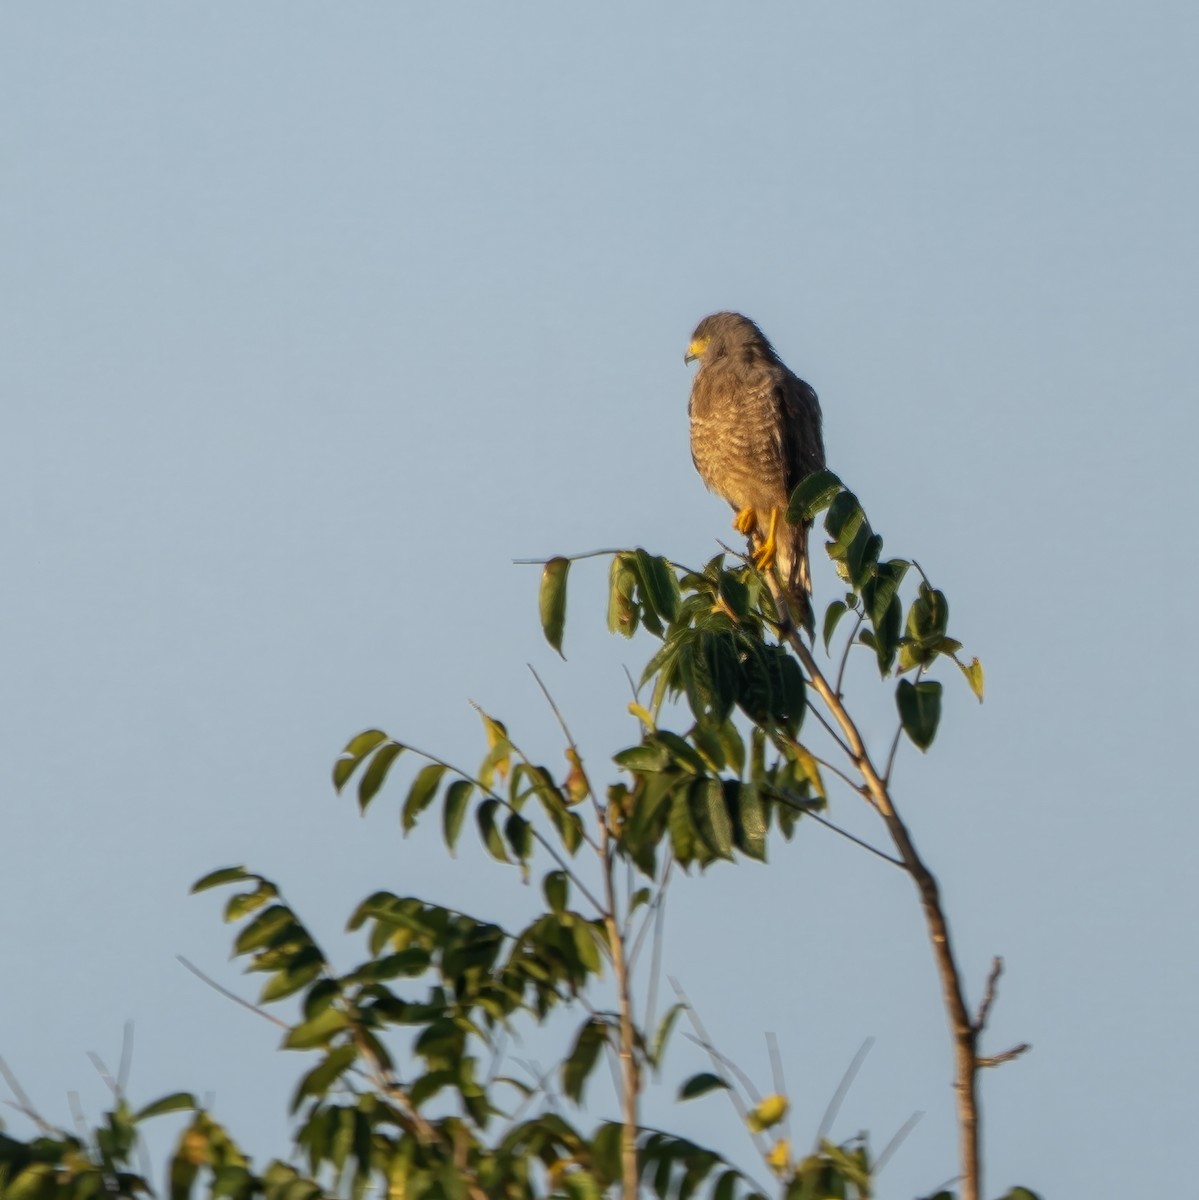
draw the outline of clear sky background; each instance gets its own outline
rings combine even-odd
[[[450,863],[432,827],[400,840],[401,775],[364,821],[330,790],[329,765],[349,735],[371,725],[472,767],[484,752],[471,698],[505,720],[530,752],[561,763],[559,736],[524,664],[538,667],[579,736],[593,772],[635,736],[622,666],[638,670],[652,647],[606,636],[603,562],[573,574],[564,664],[543,643],[536,619],[536,571],[511,559],[635,543],[698,564],[730,536],[728,506],[703,490],[687,452],[685,345],[698,318],[717,308],[746,311],[822,397],[829,462],[857,491],[891,552],[916,557],[951,600],[953,630],[989,672],[981,709],[954,670],[934,751],[903,753],[896,786],[921,846],[940,874],[974,1002],[993,952],[1008,960],[987,1049],[1030,1040],[1034,1053],[984,1078],[989,1193],[1022,1181],[1054,1196],[1177,1191],[1195,1126],[1195,720],[1195,330],[1199,307],[1199,10],[1186,3],[1006,3],[220,4],[93,1],[0,6],[0,524],[5,572],[0,658],[0,1051],[48,1116],[69,1123],[69,1090],[95,1115],[107,1097],[85,1053],[117,1059],[125,1020],[134,1023],[133,1099],[194,1089],[256,1154],[287,1152],[286,1099],[306,1060],[274,1050],[277,1033],[182,970],[178,953],[245,993],[215,897],[189,898],[193,878],[237,861],[272,876],[345,968],[360,948],[340,930],[354,903],[379,886],[521,921],[537,898],[471,846]],[[765,1031],[777,1031],[803,1143],[865,1036],[878,1039],[832,1133],[869,1129],[876,1149],[916,1110],[927,1113],[881,1177],[884,1196],[924,1195],[955,1173],[948,1047],[933,968],[910,881],[810,824],[762,866],[719,867],[675,891],[664,954],[722,1047],[769,1088]],[[704,1063],[682,1040],[649,1104],[656,1120],[753,1158],[720,1096],[671,1111],[674,1084]],[[864,662],[850,682],[874,746],[887,744],[893,709]],[[878,831],[844,794],[833,814],[860,832]],[[837,593],[831,566],[816,556],[817,599]]]

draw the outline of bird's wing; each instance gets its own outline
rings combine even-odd
[[[815,391],[804,381],[788,370],[779,387],[779,400],[782,418],[783,451],[787,467],[787,488],[789,493],[809,474],[824,467],[825,460],[821,424],[821,411]]]

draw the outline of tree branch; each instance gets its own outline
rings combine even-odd
[[[622,1119],[621,1150],[623,1200],[638,1200],[639,1169],[637,1157],[638,1107],[640,1087],[640,1075],[635,1055],[636,1032],[633,1019],[629,973],[625,957],[625,947],[617,915],[613,872],[615,863],[607,819],[599,820],[599,843],[606,903],[603,919],[607,930],[614,978],[617,990],[620,1041],[619,1050]]]
[[[778,611],[786,616],[786,638],[844,736],[852,762],[861,775],[871,803],[881,817],[904,866],[917,887],[940,982],[951,1035],[963,1189],[962,1200],[981,1200],[982,1179],[977,1088],[977,1031],[968,1009],[935,876],[919,856],[906,825],[892,801],[886,780],[875,767],[858,728],[833,687],[822,674],[811,651],[797,632],[783,589],[771,571],[764,575]]]

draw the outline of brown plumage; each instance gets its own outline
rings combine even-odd
[[[750,538],[756,565],[763,570],[776,569],[805,627],[812,629],[807,543],[808,525],[788,525],[784,516],[791,492],[806,475],[825,466],[819,401],[813,389],[785,366],[759,328],[740,313],[722,312],[705,317],[695,329],[685,359],[701,362],[693,382],[689,406],[692,458],[706,485],[729,502],[736,511],[734,527]]]

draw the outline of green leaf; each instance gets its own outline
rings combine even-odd
[[[225,906],[224,919],[227,923],[239,920],[261,908],[278,895],[277,890],[269,881],[250,875],[251,879],[258,878],[258,885],[253,892],[236,894],[230,897]]]
[[[897,687],[896,695],[897,707],[904,730],[912,742],[924,752],[928,749],[935,736],[940,717],[942,685],[936,681],[925,681],[915,684],[901,678]]]
[[[841,619],[849,610],[847,604],[840,600],[835,600],[827,607],[823,625],[823,642],[827,653],[837,625]]]
[[[706,672],[706,680],[709,689],[710,715],[714,721],[723,722],[728,718],[736,701],[738,674],[738,655],[733,639],[730,635],[705,631],[699,635],[699,647]]]
[[[732,809],[736,816],[734,827],[735,842],[738,849],[747,856],[762,862],[766,861],[766,837],[768,829],[765,808],[757,785],[753,783],[738,786],[736,781],[725,781],[726,799],[730,798],[730,792],[734,790],[732,797]]]
[[[731,861],[733,842],[732,825],[725,802],[723,785],[719,779],[696,780],[691,787],[689,797],[695,825],[703,841],[715,856]]]
[[[539,801],[552,822],[564,847],[573,856],[582,842],[583,826],[581,818],[567,806],[561,794],[550,782],[550,786],[540,786],[535,789]]]
[[[846,489],[837,495],[830,506],[825,518],[825,527],[831,539],[826,548],[830,558],[843,560],[854,538],[865,521],[865,515],[856,496]]]
[[[1017,1186],[1009,1190],[1001,1200],[1040,1200],[1039,1195],[1031,1190],[1021,1186]]]
[[[656,1068],[660,1067],[670,1034],[678,1017],[685,1009],[686,1005],[677,1001],[667,1012],[660,1022],[648,1054],[648,1061]]]
[[[243,955],[271,944],[281,931],[299,927],[293,912],[284,905],[276,904],[266,909],[243,927],[235,941],[236,954]]]
[[[745,583],[732,572],[723,570],[719,573],[717,584],[720,597],[728,607],[739,620],[746,618],[750,610],[750,597],[749,590]]]
[[[490,799],[481,803],[476,811],[476,818],[481,837],[489,853],[500,862],[509,863],[509,859],[505,849],[503,840],[496,826],[496,813],[500,806],[498,800]]]
[[[563,1092],[577,1104],[581,1104],[586,1082],[596,1063],[607,1039],[607,1024],[594,1017],[585,1021],[580,1028],[573,1047],[561,1067]]]
[[[292,1098],[289,1111],[293,1114],[297,1111],[305,1098],[309,1096],[323,1096],[356,1060],[358,1056],[357,1047],[351,1043],[334,1047],[319,1064],[304,1075],[297,1086]]]
[[[190,893],[194,894],[232,882],[237,882],[253,878],[242,866],[237,866],[215,870],[203,876],[192,885]]]
[[[531,823],[518,813],[511,813],[505,821],[504,832],[508,844],[517,860],[521,862],[527,861],[532,854],[533,844],[533,835]]]
[[[448,848],[453,854],[460,833],[467,805],[475,786],[467,780],[457,780],[449,785],[445,794],[443,810],[443,827],[444,837]]]
[[[562,656],[562,640],[564,629],[566,606],[566,589],[567,577],[571,564],[570,559],[558,556],[551,559],[544,566],[540,582],[539,605],[540,617],[544,635],[551,646]]]
[[[893,595],[881,622],[876,623],[873,644],[876,654],[881,675],[886,677],[894,663],[897,650],[900,646],[900,630],[902,619],[902,605],[898,595]],[[866,640],[864,631],[862,641]]]
[[[405,833],[409,832],[414,826],[420,813],[424,811],[435,797],[441,780],[446,770],[445,765],[438,763],[429,763],[418,772],[412,785],[402,811],[402,827]]]
[[[340,791],[359,765],[364,757],[384,741],[388,740],[386,732],[375,729],[362,732],[350,740],[333,766],[333,781],[336,791]]]
[[[906,627],[907,636],[916,645],[912,656],[915,662],[928,663],[936,656],[937,648],[945,637],[948,620],[948,603],[943,593],[922,582],[916,599],[910,607]]]
[[[291,1028],[283,1040],[283,1048],[300,1050],[317,1048],[325,1045],[338,1033],[346,1028],[348,1021],[346,1014],[338,1008],[331,1007],[324,1010],[315,1017]]]
[[[389,740],[374,754],[359,783],[358,790],[359,811],[364,812],[368,804],[380,789],[392,764],[405,748],[401,743]]]
[[[981,703],[984,697],[984,673],[982,665],[979,659],[975,657],[968,666],[958,662],[959,667],[965,676],[973,692]]]
[[[686,789],[679,789],[673,794],[668,815],[668,827],[673,851],[680,864],[685,867],[694,859],[697,835]]]
[[[611,1122],[606,1122],[600,1126],[591,1143],[591,1160],[595,1168],[609,1181],[619,1180],[621,1173],[620,1150],[621,1152],[622,1125]]]
[[[664,557],[651,555],[639,547],[634,551],[643,589],[643,596],[652,606],[656,614],[671,623],[677,615],[680,595],[677,579],[668,561]]]
[[[198,1106],[192,1093],[178,1092],[163,1097],[139,1110],[134,1116],[133,1120],[137,1122],[168,1113],[196,1109]]]
[[[727,1089],[731,1086],[726,1080],[710,1072],[701,1072],[691,1077],[682,1084],[678,1093],[678,1100],[683,1101],[697,1098],[718,1089]]]
[[[604,1189],[591,1173],[580,1170],[572,1170],[564,1174],[559,1185],[564,1193],[568,1200],[603,1200]]]
[[[577,920],[572,923],[571,929],[576,952],[580,962],[586,970],[593,974],[600,974],[602,970],[602,962],[598,943],[594,932],[595,928],[590,922]]]
[[[731,1168],[724,1170],[711,1194],[711,1200],[734,1200],[736,1192],[736,1186],[740,1177],[736,1170]]]
[[[609,574],[609,586],[608,627],[610,632],[619,633],[626,637],[632,637],[639,620],[638,608],[633,598],[636,587],[637,576],[632,564],[632,557],[625,553],[614,555]]]
[[[13,1181],[8,1184],[3,1194],[6,1200],[57,1200],[60,1194],[55,1177],[56,1167],[53,1163],[41,1162],[32,1164],[22,1169]]]
[[[258,1001],[263,1004],[277,1001],[305,988],[319,977],[324,967],[324,962],[318,949],[311,945],[298,951],[291,959],[285,968],[279,971],[264,985]]]
[[[547,902],[553,913],[560,914],[565,911],[568,901],[569,884],[566,872],[559,870],[548,872],[543,881],[543,891]]]
[[[258,999],[258,1004],[269,1004],[286,996],[292,996],[318,978],[325,965],[318,949],[312,945],[297,952],[283,969],[267,980]]]
[[[787,522],[797,524],[803,521],[812,521],[818,513],[828,506],[844,488],[840,480],[832,471],[822,470],[810,474],[800,482],[791,494],[786,513]]]
[[[891,559],[884,563],[876,564],[873,575],[862,585],[862,596],[867,616],[876,627],[887,618],[888,611],[910,564],[902,559]]]
[[[864,520],[846,550],[845,561],[851,580],[855,586],[860,588],[872,577],[883,542],[881,537],[871,531],[869,523]]]

